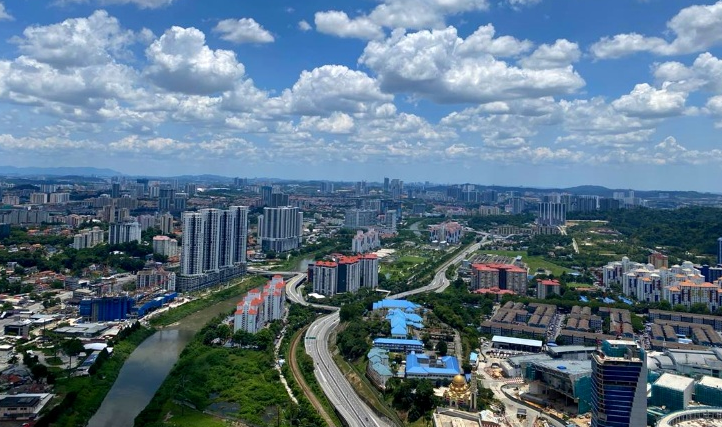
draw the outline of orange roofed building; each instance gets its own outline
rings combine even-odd
[[[472,264],[471,275],[471,290],[474,291],[481,289],[486,289],[497,288],[501,290],[509,290],[520,295],[526,295],[527,283],[527,269],[509,264]]]
[[[282,318],[285,306],[286,290],[284,281],[281,275],[276,275],[261,288],[254,289],[248,292],[242,301],[238,303],[234,318],[234,331],[243,330],[250,333],[256,333],[266,325],[271,322]]]

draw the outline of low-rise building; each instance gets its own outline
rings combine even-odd
[[[451,381],[455,376],[463,373],[460,367],[458,360],[453,356],[446,356],[433,359],[429,356],[421,353],[412,352],[407,355],[406,359],[405,378],[413,378],[435,380],[446,380]]]
[[[666,406],[667,409],[674,410],[679,410],[686,409],[691,401],[694,387],[694,380],[691,378],[664,372],[652,385],[651,389],[652,393],[650,403],[656,406]]]
[[[702,376],[702,378],[695,384],[694,399],[698,403],[716,407],[722,407],[722,379],[709,376]]]
[[[425,348],[422,341],[415,339],[380,338],[373,339],[373,346],[393,352],[401,352],[405,353],[418,351],[421,352]]]
[[[47,403],[52,399],[53,395],[48,393],[36,394],[28,394],[24,393],[13,395],[0,395],[0,419],[9,420],[28,420],[37,418],[40,412]]]
[[[368,361],[367,368],[367,374],[376,387],[382,390],[385,390],[387,381],[393,377],[393,373],[390,368],[388,350],[374,347],[367,354]]]

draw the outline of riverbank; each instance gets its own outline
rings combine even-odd
[[[60,398],[60,406],[47,414],[38,422],[38,426],[51,424],[55,427],[73,427],[86,424],[100,406],[116,380],[122,367],[126,360],[141,343],[156,331],[151,328],[141,327],[113,346],[113,354],[99,368],[94,375],[78,377],[67,377],[58,379],[54,391]]]
[[[290,426],[292,419],[296,424],[302,420],[310,425],[317,425],[318,415],[313,411],[297,405],[291,401],[274,368],[273,347],[258,349],[231,347],[209,344],[205,338],[216,330],[225,315],[213,319],[197,333],[182,353],[177,362],[148,405],[135,419],[135,426],[150,427],[169,425],[186,425],[192,418],[196,427],[216,426],[219,418],[232,419],[251,425],[273,425]]]
[[[157,328],[169,326],[194,313],[214,305],[235,296],[239,296],[253,288],[261,286],[266,283],[268,279],[262,276],[246,276],[241,279],[238,279],[234,282],[226,287],[204,295],[200,296],[193,300],[171,309],[151,318],[148,323],[152,326]]]

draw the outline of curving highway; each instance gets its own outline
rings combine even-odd
[[[339,312],[334,313],[320,318],[311,324],[305,335],[305,344],[306,352],[314,359],[316,377],[328,399],[349,427],[391,427],[393,424],[375,414],[356,393],[353,387],[348,381],[333,360],[328,347],[328,342],[331,332],[339,323]]]
[[[298,285],[306,279],[306,274],[300,274],[287,281],[287,298],[292,302],[328,310],[335,310],[333,313],[319,318],[310,325],[305,337],[305,351],[313,358],[315,365],[315,374],[324,393],[350,427],[358,426],[389,427],[394,426],[388,419],[380,417],[374,413],[356,393],[351,385],[335,363],[328,348],[328,343],[332,332],[339,322],[338,307],[309,304],[298,291]],[[459,263],[471,253],[478,250],[483,245],[491,242],[474,243],[452,259],[443,264],[437,271],[431,283],[420,288],[389,296],[390,299],[401,299],[414,294],[433,291],[442,292],[450,284],[445,275],[449,266]]]

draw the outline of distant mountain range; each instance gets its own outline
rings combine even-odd
[[[105,168],[83,167],[52,167],[48,168],[36,167],[26,167],[0,166],[0,175],[13,176],[90,176],[107,177],[123,175],[122,173],[114,170]]]

